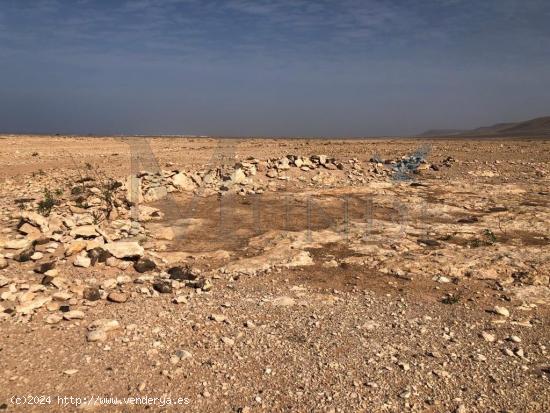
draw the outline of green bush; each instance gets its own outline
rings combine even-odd
[[[45,188],[44,191],[44,196],[43,200],[39,201],[37,210],[40,214],[44,216],[48,216],[55,205],[57,205],[59,201],[57,200],[49,189]]]

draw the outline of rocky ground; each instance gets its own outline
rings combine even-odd
[[[15,137],[0,136],[0,411],[143,411],[146,406],[124,398],[158,398],[148,402],[150,411],[255,411],[390,412],[413,411],[446,412],[545,412],[550,410],[549,310],[550,298],[549,140],[522,139],[452,140],[286,140],[260,139]]]

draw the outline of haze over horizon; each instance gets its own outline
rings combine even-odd
[[[429,0],[415,4],[406,1],[346,0],[339,1],[267,0],[143,0],[114,2],[85,0],[72,1],[54,0],[18,1],[0,0],[0,74],[0,133],[139,134],[175,134],[253,136],[348,136],[411,135],[429,129],[467,129],[502,122],[519,121],[550,114],[550,24],[550,3],[543,0],[491,0],[483,2],[464,0]]]

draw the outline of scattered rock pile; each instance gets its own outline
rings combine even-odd
[[[324,168],[330,170],[338,169],[342,170],[344,169],[344,165],[333,158],[329,158],[325,155],[313,155],[309,157],[292,155],[288,155],[278,159],[271,159],[267,161],[266,166],[267,170],[266,175],[271,178],[276,178],[281,176],[286,171],[294,167],[306,172],[320,168]]]
[[[42,201],[26,202],[24,211],[13,211],[9,221],[11,225],[2,230],[0,262],[0,269],[8,269],[12,263],[17,263],[36,275],[25,277],[0,277],[1,318],[27,319],[44,306],[49,312],[44,319],[46,323],[53,324],[64,320],[84,318],[83,310],[91,303],[101,299],[116,303],[126,302],[133,294],[144,294],[148,296],[169,292],[179,293],[186,286],[205,291],[212,289],[211,282],[196,271],[189,269],[187,279],[171,279],[169,273],[162,270],[164,261],[145,249],[147,233],[141,222],[162,218],[162,213],[158,209],[145,205],[136,205],[131,203],[130,189],[120,181],[102,179],[82,178],[70,190],[70,195],[56,194],[55,198],[49,192]],[[134,278],[123,275],[98,283],[94,278],[84,279],[66,275],[71,265],[78,268],[100,267],[124,270],[133,267],[136,272],[144,275]],[[142,175],[140,181],[144,190],[144,199],[150,199],[162,192],[159,188],[167,188],[166,183],[151,174]],[[170,180],[182,187],[183,181],[180,174],[170,175]],[[137,219],[131,219],[133,206],[138,213]]]
[[[300,156],[289,155],[264,161],[250,157],[227,168],[222,167],[188,172],[176,170],[155,173],[144,171],[121,180],[110,179],[90,169],[88,176],[80,176],[69,188],[69,193],[45,191],[43,199],[29,198],[19,204],[21,211],[13,210],[9,219],[10,225],[3,229],[0,241],[0,270],[8,267],[12,262],[26,263],[28,269],[43,277],[37,282],[3,279],[2,300],[10,304],[3,308],[3,314],[30,315],[46,304],[51,311],[62,311],[75,305],[102,299],[117,303],[126,302],[133,293],[154,294],[178,293],[179,289],[186,286],[206,292],[212,288],[210,279],[191,269],[178,266],[166,270],[166,261],[150,249],[156,243],[150,242],[152,234],[141,224],[149,221],[163,219],[163,214],[159,209],[145,204],[157,202],[174,192],[187,192],[201,195],[218,194],[230,191],[241,195],[260,193],[267,189],[277,190],[276,181],[286,181],[297,178],[295,182],[307,182],[306,174],[314,171],[307,185],[319,186],[346,185],[362,185],[374,178],[386,179],[392,171],[380,163],[362,165],[357,159],[351,159],[345,164],[325,155]],[[136,280],[124,275],[103,282],[99,288],[94,282],[69,281],[60,276],[60,269],[67,265],[83,269],[100,267],[123,271],[132,267],[139,276]],[[50,323],[67,319],[67,313],[47,317]],[[124,287],[133,282],[141,286],[132,291]],[[452,164],[452,158],[447,158],[443,163]],[[174,302],[185,302],[181,297]]]
[[[402,157],[398,159],[390,159],[382,160],[378,155],[370,159],[371,164],[375,165],[373,171],[378,174],[392,175],[398,178],[409,178],[413,174],[420,174],[426,171],[438,171],[443,167],[449,168],[457,161],[452,157],[450,156],[446,158],[439,163],[429,163],[425,153],[419,152],[412,155]]]

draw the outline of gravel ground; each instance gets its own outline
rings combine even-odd
[[[282,232],[280,216],[273,214],[263,220],[259,232],[236,219],[238,241],[215,243],[211,227],[200,223],[216,214],[213,205],[198,208],[196,232],[155,252],[168,256],[187,250],[188,262],[212,275],[213,289],[175,287],[171,293],[157,293],[131,268],[125,271],[105,266],[79,268],[66,261],[58,266],[59,275],[71,282],[73,296],[53,298],[83,315],[49,324],[47,316],[72,314],[58,308],[39,308],[29,317],[7,316],[0,320],[0,410],[17,412],[44,411],[107,411],[276,412],[545,412],[550,411],[549,307],[548,280],[548,189],[549,141],[495,140],[478,141],[432,140],[431,157],[440,161],[450,155],[458,161],[450,168],[428,174],[420,180],[428,187],[381,187],[387,176],[362,185],[331,185],[327,188],[284,186],[285,193],[298,197],[309,190],[329,212],[336,210],[335,194],[357,196],[376,192],[378,208],[373,217],[377,226],[370,244],[360,238],[362,205],[351,203],[351,227],[347,239],[334,239],[322,222],[312,230],[313,243],[299,241],[306,232],[306,214],[297,214],[292,236]],[[28,193],[35,186],[73,176],[83,162],[93,163],[113,177],[129,173],[128,145],[116,139],[65,138],[3,137],[2,161],[2,228],[11,228],[14,199]],[[323,153],[345,160],[354,157],[366,165],[374,152],[386,158],[408,154],[421,143],[407,140],[349,141],[251,140],[235,145],[237,158],[252,156],[262,159],[298,152],[306,154]],[[208,161],[217,145],[213,140],[154,140],[150,142],[161,166],[167,163],[199,168]],[[34,263],[11,262],[0,273],[7,281],[0,292],[9,292],[11,283],[24,292],[44,277],[33,272]],[[404,224],[384,212],[395,212],[393,197],[402,196],[406,203],[429,202],[435,215]],[[123,294],[124,299],[83,300],[75,291],[122,276],[130,277],[111,291]],[[100,341],[87,340],[94,320],[115,320],[119,324]],[[486,212],[491,205],[505,205],[514,220],[500,233],[495,216]],[[272,264],[267,272],[250,269],[259,261],[279,259],[286,254],[293,260]],[[497,235],[495,243],[472,246],[470,241],[483,242],[483,229],[489,225]],[[429,221],[429,239],[438,239],[438,246],[419,243],[420,232]],[[384,233],[399,224],[405,235],[388,239]],[[457,219],[477,214],[480,222],[460,223],[461,232],[457,232]],[[148,406],[126,399],[151,397]],[[236,203],[237,211],[249,204],[246,196]],[[282,192],[275,192],[264,199],[274,203]],[[307,266],[297,262],[305,256],[312,259]],[[70,151],[82,153],[72,163]]]

